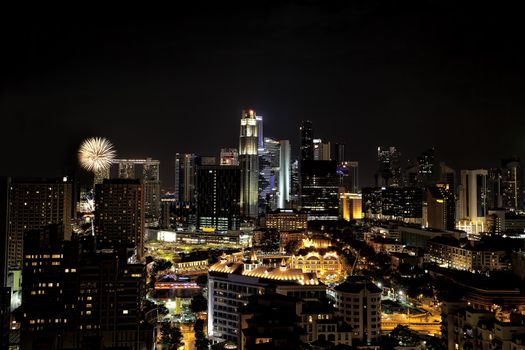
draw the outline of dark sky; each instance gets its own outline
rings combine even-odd
[[[370,185],[375,165],[375,153],[378,145],[397,145],[408,159],[434,145],[439,158],[457,168],[495,166],[501,158],[515,154],[525,157],[525,64],[522,10],[494,1],[487,8],[480,4],[455,1],[372,1],[308,2],[261,2],[243,7],[206,6],[170,8],[162,20],[147,20],[125,15],[99,17],[76,13],[67,16],[3,12],[1,20],[2,60],[0,86],[1,146],[3,159],[0,174],[38,176],[61,175],[64,169],[76,165],[76,150],[83,137],[106,136],[115,144],[119,157],[151,157],[160,159],[165,188],[170,187],[174,152],[194,152],[206,155],[218,154],[220,147],[238,147],[239,119],[242,107],[252,107],[265,118],[265,135],[291,140],[297,150],[299,122],[303,119],[313,120],[315,137],[347,143],[349,158],[360,161],[363,185]]]

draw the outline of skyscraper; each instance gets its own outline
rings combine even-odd
[[[195,200],[195,187],[196,167],[199,162],[197,154],[183,154],[177,153],[175,157],[175,192],[176,200],[188,203],[193,203]]]
[[[278,208],[285,208],[290,200],[291,184],[291,168],[290,155],[291,153],[289,140],[280,140],[279,174],[278,201]]]
[[[487,179],[488,171],[485,169],[478,169],[476,170],[461,170],[461,174],[459,194],[458,223],[457,228],[464,230],[470,234],[476,234],[485,231],[485,219],[487,212]]]
[[[400,162],[401,154],[397,148],[393,146],[388,147],[378,146],[378,157],[379,169],[377,175],[381,177],[382,182],[380,185],[385,187],[392,186],[402,186],[402,178]]]
[[[197,220],[199,229],[214,228],[218,230],[235,230],[239,228],[240,216],[240,207],[239,203],[240,193],[240,170],[238,166],[224,166],[217,165],[213,166],[199,166],[197,172],[197,180],[196,184],[197,192]]]
[[[308,120],[301,122],[300,130],[301,136],[301,144],[300,148],[301,154],[301,160],[313,160],[313,144],[312,146],[313,139],[312,122]]]
[[[331,159],[337,161],[338,163],[342,163],[346,160],[345,149],[345,144],[343,143],[334,143],[332,148],[331,146],[331,148],[332,156],[331,154]]]
[[[239,165],[239,154],[237,149],[235,148],[222,148],[220,152],[220,165]]]
[[[456,212],[455,203],[455,197],[452,191],[449,190],[448,184],[436,184],[438,185],[428,187],[426,190],[426,205],[427,214],[426,216],[427,220],[426,226],[433,229],[444,230],[455,230],[455,216]]]
[[[149,158],[144,159],[117,159],[112,162],[118,165],[118,178],[125,179],[141,179],[144,186],[144,196],[145,218],[148,223],[158,223],[161,215],[160,202],[160,161]],[[137,167],[142,170],[139,175],[137,173]]]
[[[72,202],[72,182],[66,178],[60,179],[40,179],[36,180],[26,179],[12,179],[9,189],[9,212],[8,231],[9,235],[8,258],[8,264],[11,269],[20,270],[22,267],[23,245],[23,236],[25,231],[30,230],[40,229],[49,224],[63,224],[64,226],[66,237],[71,234]]]
[[[332,160],[331,146],[330,142],[323,142],[323,140],[319,139],[315,139],[312,141],[313,153],[313,160]]]
[[[241,214],[248,218],[257,218],[258,214],[258,191],[259,165],[257,152],[258,146],[258,135],[256,114],[254,110],[243,110],[241,117],[240,136],[239,157],[241,176],[240,198]]]
[[[335,161],[303,161],[301,165],[301,192],[300,196],[301,202],[301,209],[309,214],[309,219],[333,220],[337,220],[339,215],[339,178]]]
[[[506,209],[518,210],[522,208],[522,179],[520,159],[516,157],[502,160],[502,191],[503,207]]]
[[[144,191],[143,186],[138,179],[113,179],[111,180],[104,180],[104,183],[95,185],[95,216],[94,225],[95,235],[97,239],[97,247],[103,249],[134,249],[138,259],[141,259],[144,251]]]
[[[259,161],[259,213],[262,214],[266,213],[267,209],[272,210],[276,209],[278,200],[277,195],[278,195],[280,164],[280,142],[268,137],[264,137],[264,147],[258,149]]]

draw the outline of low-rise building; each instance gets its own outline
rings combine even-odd
[[[284,231],[307,230],[307,214],[296,210],[290,209],[277,209],[276,211],[270,212],[266,214],[266,228],[276,229],[280,231]]]

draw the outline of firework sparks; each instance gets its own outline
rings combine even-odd
[[[82,167],[87,170],[93,172],[97,172],[108,169],[112,163],[116,153],[110,141],[105,138],[95,137],[84,140],[79,149],[79,160]]]

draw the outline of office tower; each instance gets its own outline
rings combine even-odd
[[[207,166],[210,165],[217,165],[217,158],[214,156],[201,156],[198,158],[198,162],[197,165]]]
[[[78,321],[78,328],[84,337],[94,334],[102,337],[101,341],[105,347],[119,347],[137,350],[152,347],[152,329],[147,323],[141,322],[142,305],[145,294],[145,279],[146,273],[144,264],[130,264],[114,251],[101,252],[83,255],[77,272],[78,276],[78,300],[76,305]]]
[[[20,270],[22,266],[23,244],[23,236],[25,231],[39,229],[50,224],[63,224],[66,236],[69,237],[71,233],[71,220],[73,207],[72,202],[72,182],[66,178],[59,179],[42,179],[38,180],[22,179],[12,179],[9,189],[9,209],[8,232],[9,236],[8,255],[8,265],[11,270]]]
[[[470,234],[475,234],[485,232],[485,217],[487,213],[487,179],[488,171],[484,169],[479,169],[475,170],[461,170],[460,175],[459,200],[458,205],[458,222],[456,227],[465,231]]]
[[[337,172],[340,177],[340,186],[345,188],[346,193],[347,192],[355,193],[359,192],[358,169],[359,165],[357,161],[344,161],[337,164]]]
[[[313,147],[313,160],[332,160],[331,157],[331,144],[328,142],[324,142],[320,139],[313,139],[312,143]]]
[[[26,231],[24,239],[24,254],[22,300],[21,341],[22,348],[30,349],[37,346],[52,343],[57,335],[68,329],[74,329],[78,326],[76,312],[78,285],[77,274],[79,253],[78,240],[66,240],[63,225],[50,225],[41,229]]]
[[[239,319],[238,308],[244,306],[250,296],[266,294],[279,294],[293,296],[299,298],[305,298],[318,299],[326,296],[326,286],[320,284],[314,273],[303,273],[302,270],[289,268],[284,262],[278,267],[271,267],[263,265],[252,250],[249,257],[241,261],[237,261],[231,256],[222,255],[218,262],[210,267],[208,274],[208,335],[214,342],[231,341],[235,343],[239,340]]]
[[[182,202],[195,202],[195,187],[196,167],[199,162],[197,154],[183,154],[177,153],[175,157],[175,196],[177,201]]]
[[[452,168],[448,166],[443,162],[440,162],[439,167],[439,174],[438,179],[439,183],[446,184],[448,185],[450,191],[455,195],[457,190],[457,188],[456,171]]]
[[[346,192],[340,194],[340,217],[347,221],[361,219],[363,218],[362,201],[362,193],[357,193]]]
[[[431,184],[435,181],[436,170],[435,169],[435,152],[433,147],[426,150],[417,158],[418,166],[418,172],[419,182],[421,186],[427,186]]]
[[[503,208],[503,198],[502,173],[502,169],[498,168],[488,168],[487,171],[487,209]]]
[[[178,203],[175,198],[175,194],[166,194],[161,196],[161,218],[159,223],[161,228],[168,229],[176,227],[175,219],[173,214]]]
[[[339,163],[346,161],[345,154],[345,144],[343,143],[334,143],[331,148],[331,152],[332,152],[331,156],[331,160],[334,160]]]
[[[381,335],[381,289],[371,282],[355,279],[344,282],[334,288],[336,301],[335,306],[339,315],[344,318],[344,320],[350,324],[353,329],[353,339],[363,344],[370,344],[378,340]]]
[[[291,183],[291,165],[290,161],[291,151],[290,144],[289,140],[280,140],[279,172],[278,193],[278,201],[277,208],[285,208],[290,201]]]
[[[291,164],[290,185],[291,185],[290,192],[290,198],[291,206],[295,208],[296,207],[298,206],[300,191],[300,180],[299,159],[294,159]]]
[[[516,210],[520,210],[522,207],[522,177],[520,159],[516,157],[502,160],[502,194],[503,206],[505,209]]]
[[[300,130],[300,134],[301,143],[300,147],[301,155],[301,161],[308,160],[313,160],[313,144],[312,146],[313,139],[312,122],[307,120],[301,122]]]
[[[381,188],[377,187],[366,187],[362,189],[362,209],[364,217],[368,218],[379,219],[382,213],[382,192]]]
[[[97,248],[102,249],[134,249],[137,259],[141,260],[144,250],[144,190],[143,186],[138,179],[113,179],[111,180],[104,180],[104,182],[95,186],[95,209],[94,230],[97,241]]]
[[[156,224],[159,222],[161,213],[160,194],[160,161],[149,158],[144,159],[116,159],[112,162],[118,165],[118,178],[123,179],[141,179],[144,186],[144,198],[145,216],[146,222]],[[141,167],[143,171],[139,174],[137,174],[137,167]]]
[[[219,230],[235,230],[239,228],[240,218],[240,204],[239,204],[241,180],[241,171],[238,166],[217,166],[199,166],[197,170],[197,199],[196,203],[197,209],[197,221],[199,229],[212,228]]]
[[[261,116],[256,116],[257,132],[258,139],[257,142],[257,147],[258,149],[262,149],[265,148],[264,134],[263,131],[263,117]]]
[[[426,208],[427,212],[426,217],[426,226],[433,229],[444,230],[455,230],[455,217],[456,213],[455,202],[455,197],[452,191],[450,191],[448,184],[442,184],[440,183],[434,186],[431,186],[426,189]]]
[[[401,160],[401,154],[397,148],[392,146],[388,147],[379,146],[378,149],[378,157],[379,169],[377,175],[381,177],[382,182],[380,185],[384,187],[393,186],[402,186],[402,178],[400,162]]]
[[[231,165],[238,166],[239,164],[239,157],[238,150],[235,148],[222,148],[220,152],[220,165]]]
[[[337,220],[339,215],[339,178],[335,161],[313,161],[303,161],[301,165],[301,192],[300,197],[302,210],[308,213],[310,220],[318,219],[325,220]]]
[[[278,195],[280,164],[280,142],[271,138],[265,137],[264,140],[264,147],[258,149],[259,161],[259,202],[259,214],[263,215],[268,210],[275,210],[277,206],[278,200],[277,195]]]
[[[295,231],[299,230],[302,231],[307,229],[307,214],[296,210],[288,209],[279,209],[272,212],[267,213],[265,223],[267,228],[275,229],[279,231]]]
[[[241,190],[240,199],[241,214],[245,217],[255,219],[258,215],[258,197],[259,159],[257,154],[258,144],[258,135],[256,115],[254,110],[243,110],[241,117],[240,135],[239,158],[241,177],[240,192]]]

